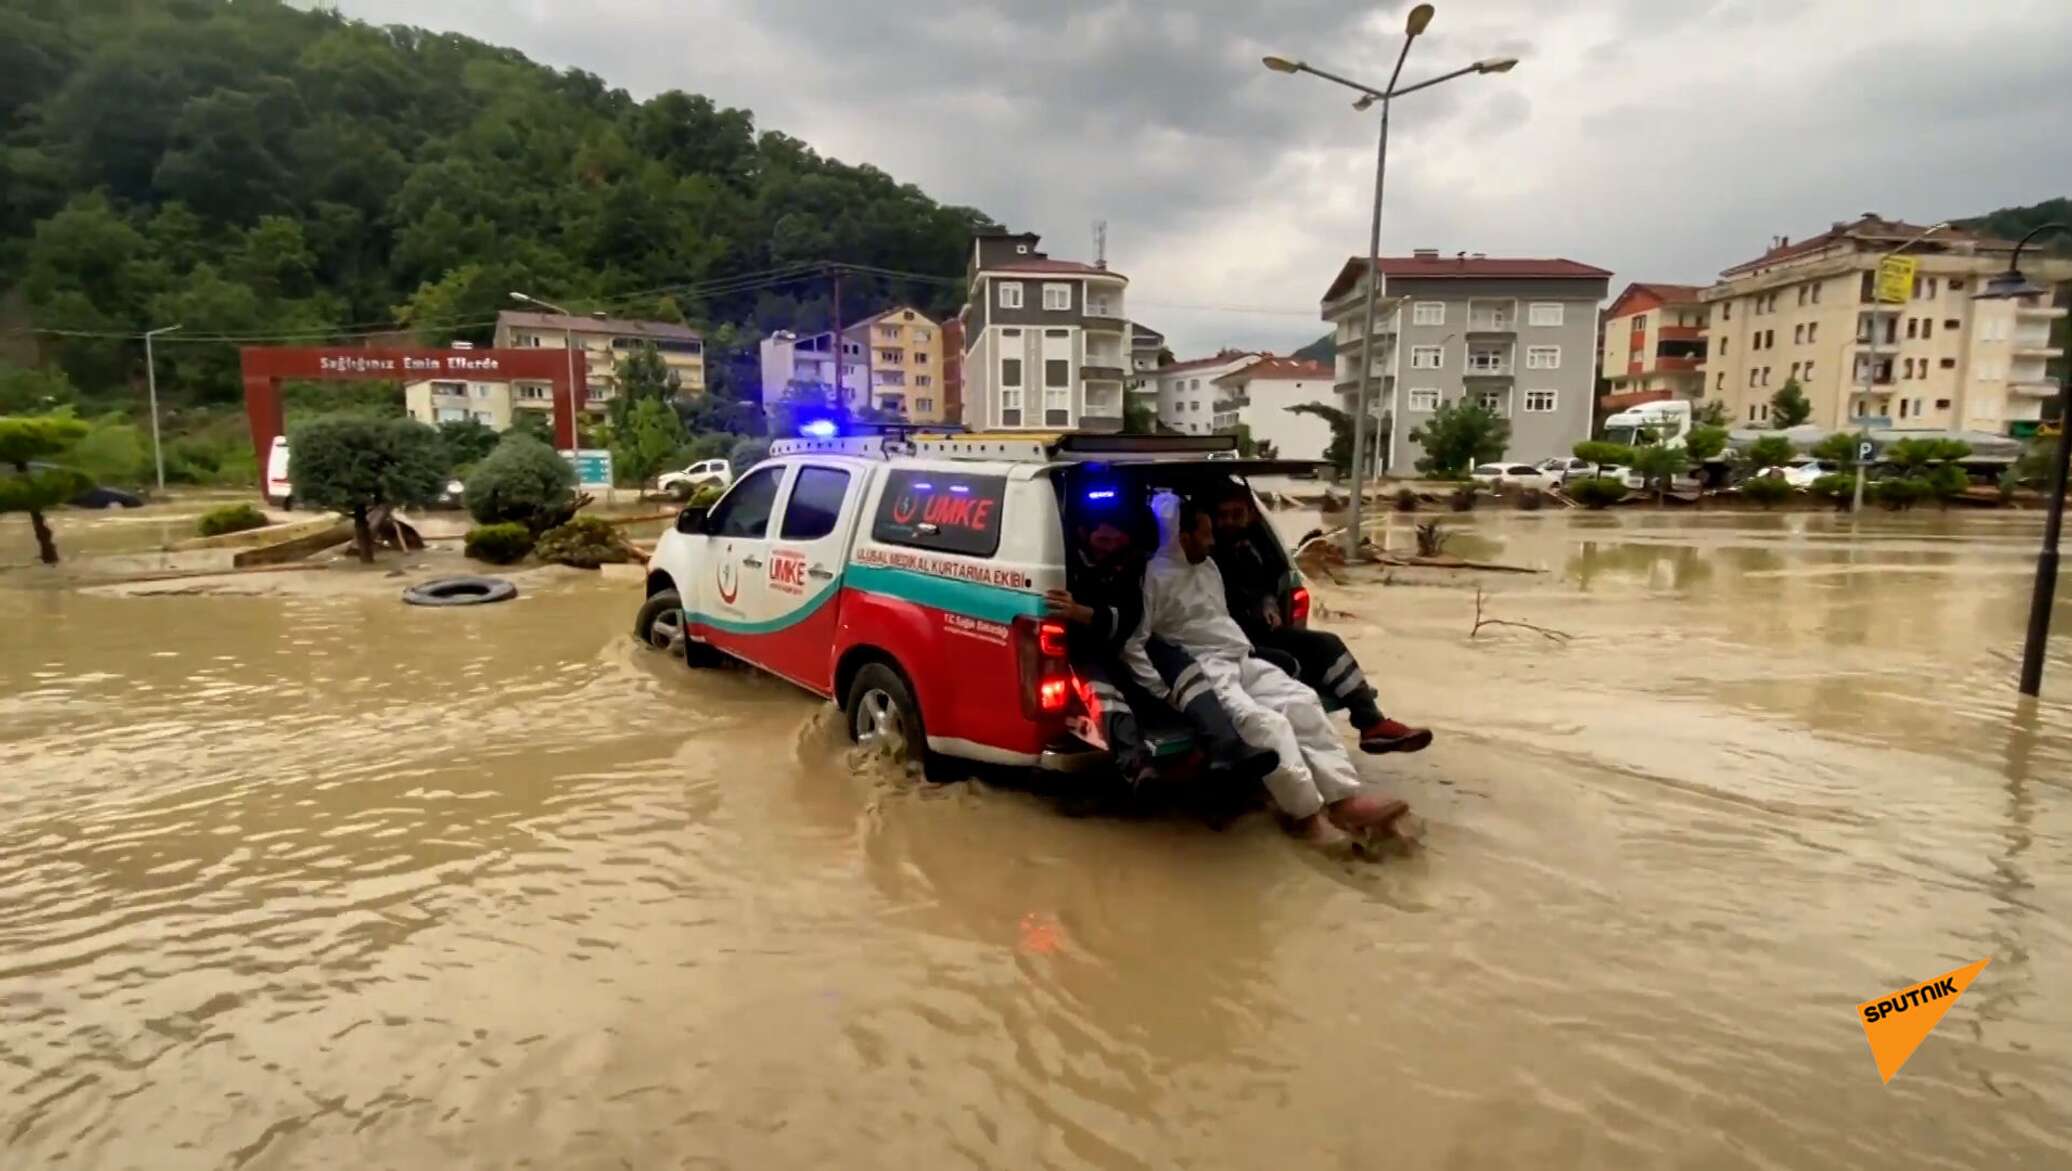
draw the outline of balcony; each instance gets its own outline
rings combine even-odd
[[[1468,380],[1512,377],[1514,372],[1512,363],[1505,360],[1491,363],[1475,363],[1471,361],[1463,370],[1463,378]]]
[[[1654,369],[1664,372],[1695,372],[1704,368],[1700,358],[1659,355],[1655,360]]]
[[[1080,366],[1080,378],[1082,382],[1121,382],[1128,373],[1122,365],[1098,365],[1089,363]]]
[[[2036,319],[2056,319],[2066,317],[2067,308],[2045,304],[2031,305],[2017,304],[2013,310],[2019,318]]]
[[[2018,381],[2010,381],[2007,385],[2007,391],[2011,395],[2040,398],[2055,398],[2059,392],[2059,385],[2056,379],[2030,379]]]
[[[2011,347],[2012,353],[2020,357],[2054,359],[2062,356],[2064,352],[2062,348],[2049,344],[2047,340],[2017,339]]]
[[[1694,326],[1664,325],[1656,330],[1658,341],[1699,341],[1704,333],[1704,327]]]
[[[1515,315],[1508,312],[1471,312],[1466,323],[1466,332],[1470,334],[1513,333],[1516,328]]]

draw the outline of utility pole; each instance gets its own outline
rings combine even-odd
[[[157,490],[162,494],[166,486],[160,427],[159,411],[155,385],[155,368],[153,340],[156,335],[177,331],[183,327],[179,323],[145,332],[143,336],[146,351],[147,383]]]
[[[848,396],[844,380],[842,307],[841,294],[843,273],[839,266],[831,266],[830,271],[832,287],[832,320],[831,343],[834,365],[834,402],[836,406],[846,408]]]

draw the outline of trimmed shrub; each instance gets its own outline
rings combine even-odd
[[[519,523],[538,533],[572,505],[577,477],[571,464],[549,446],[522,432],[510,430],[465,483],[464,499],[468,512],[480,524]]]
[[[1853,501],[1855,479],[1853,474],[1833,473],[1821,476],[1811,485],[1811,490],[1815,495],[1835,502],[1839,508],[1850,508]]]
[[[1544,495],[1539,488],[1525,487],[1520,492],[1518,496],[1517,505],[1522,511],[1538,511],[1543,507]]]
[[[566,523],[543,534],[533,548],[539,560],[583,568],[595,568],[604,563],[624,563],[638,560],[638,555],[614,526],[599,517],[578,515]]]
[[[1417,511],[1420,504],[1420,496],[1412,489],[1406,487],[1398,490],[1394,496],[1394,506],[1396,511],[1408,513]]]
[[[1456,488],[1449,496],[1448,501],[1450,508],[1454,511],[1472,511],[1475,506],[1477,490],[1475,485],[1469,483]]]
[[[214,508],[202,513],[197,522],[197,533],[203,537],[210,537],[265,527],[270,523],[265,515],[252,505],[242,503]]]
[[[1757,503],[1766,510],[1793,495],[1793,487],[1781,476],[1754,476],[1743,482],[1739,492],[1744,498]]]
[[[717,482],[706,482],[698,486],[689,496],[687,504],[694,507],[710,507],[717,502],[726,490]]]
[[[534,537],[524,524],[503,522],[477,526],[470,529],[465,538],[464,551],[469,558],[497,565],[509,565],[525,557],[534,547]]]
[[[1601,510],[1626,498],[1628,490],[1623,480],[1612,477],[1591,477],[1573,481],[1567,488],[1569,496],[1590,510]]]
[[[1867,486],[1867,494],[1890,511],[1910,510],[1916,502],[1931,495],[1931,488],[1927,481],[1919,477],[1907,476],[1883,478]]]

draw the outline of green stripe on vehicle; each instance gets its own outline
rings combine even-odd
[[[707,626],[733,634],[748,635],[772,633],[786,629],[810,618],[821,608],[833,600],[842,584],[842,577],[839,575],[798,608],[777,618],[759,622],[746,622],[686,611],[687,622]]]
[[[846,572],[847,583],[851,588],[994,622],[1008,623],[1021,616],[1039,614],[1042,609],[1041,598],[1034,593],[890,567],[851,565]]]

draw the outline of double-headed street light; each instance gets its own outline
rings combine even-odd
[[[512,291],[509,297],[519,302],[538,306],[560,314],[565,320],[564,330],[565,346],[568,356],[569,450],[573,451],[579,449],[579,414],[577,402],[577,391],[575,349],[572,327],[573,313],[557,304],[517,291]]]
[[[2072,378],[2061,379],[2058,391],[2058,420],[2059,424],[2048,487],[2046,524],[2042,548],[2039,552],[2019,684],[2020,693],[2034,697],[2039,694],[2059,565],[2059,548],[2067,483],[2068,463],[2072,457]],[[2016,300],[2050,295],[2050,288],[2029,281],[2019,269],[2022,250],[2032,238],[2046,231],[2068,231],[2067,225],[2053,221],[2032,229],[2016,245],[2007,271],[1992,278],[1976,298],[1982,300]]]
[[[1381,276],[1379,261],[1379,238],[1384,190],[1391,100],[1465,75],[1507,72],[1518,63],[1515,57],[1492,58],[1398,89],[1398,80],[1411,43],[1426,30],[1436,10],[1432,4],[1418,4],[1409,11],[1405,27],[1405,39],[1386,87],[1377,89],[1299,61],[1271,55],[1262,60],[1267,69],[1286,74],[1307,73],[1357,91],[1360,95],[1352,105],[1363,112],[1379,101],[1381,110],[1374,197],[1368,251],[1369,269],[1364,311],[1365,327],[1361,338],[1358,385],[1353,422],[1353,492],[1345,547],[1349,560],[1357,557],[1362,534],[1363,499],[1366,482],[1368,421],[1372,408],[1372,345]]]

